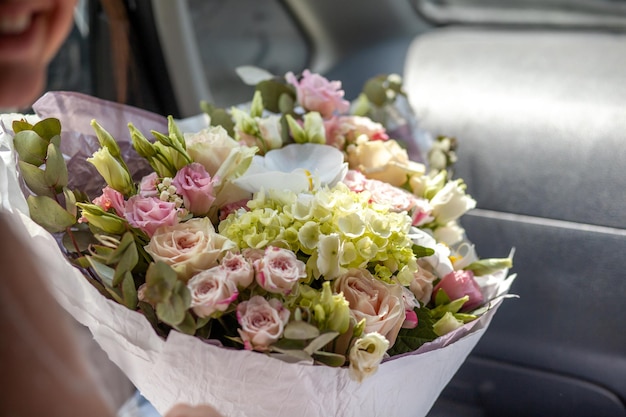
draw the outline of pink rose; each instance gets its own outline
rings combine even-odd
[[[143,231],[151,237],[160,226],[172,226],[178,222],[177,210],[173,202],[166,202],[154,197],[143,197],[136,195],[128,200],[125,209],[124,216],[130,225]]]
[[[93,204],[97,205],[105,211],[114,210],[116,215],[123,217],[125,204],[124,197],[121,193],[115,190],[108,186],[106,186],[102,191],[102,195],[98,197],[93,200]]]
[[[251,199],[247,198],[226,204],[219,209],[219,219],[220,221],[225,219],[232,213],[242,208],[249,210],[247,207],[247,202]]]
[[[345,274],[335,280],[333,286],[335,293],[342,292],[349,303],[351,312],[357,323],[362,319],[366,319],[364,333],[378,332],[390,341],[390,347],[394,344],[399,331],[405,320],[406,316],[402,286],[385,283],[376,278],[368,271],[364,269],[351,269]]]
[[[433,297],[436,296],[439,289],[443,289],[451,300],[455,300],[468,295],[469,299],[463,306],[462,311],[470,311],[481,305],[483,302],[483,296],[479,286],[475,281],[473,271],[458,270],[447,274],[435,287],[433,291]]]
[[[191,294],[191,308],[198,317],[208,317],[217,312],[222,312],[226,310],[232,302],[236,300],[238,293],[236,284],[228,278],[228,270],[219,266],[198,273],[188,281],[187,286]]]
[[[418,260],[419,269],[415,272],[413,281],[410,283],[409,288],[419,302],[426,304],[430,301],[433,291],[433,282],[438,278],[428,268],[426,261]]]
[[[221,262],[221,267],[226,272],[228,280],[233,283],[239,288],[246,288],[251,285],[254,279],[254,269],[250,261],[249,261],[242,255],[231,252],[227,252]]]
[[[251,297],[249,301],[241,302],[237,307],[237,318],[238,322],[241,327],[238,331],[244,343],[244,347],[249,350],[267,351],[270,345],[277,341],[283,335],[284,327],[288,321],[290,315],[290,311],[283,307],[282,303],[276,299],[270,299],[269,301],[259,295]]]
[[[305,262],[300,261],[292,251],[276,247],[268,247],[265,251],[263,258],[255,261],[254,266],[257,273],[256,278],[259,285],[266,290],[273,293],[278,293],[289,294],[299,279],[307,278]]]
[[[330,82],[325,78],[318,74],[313,74],[308,70],[304,70],[299,81],[294,74],[290,72],[286,74],[285,78],[287,82],[295,86],[297,93],[297,98],[300,105],[306,110],[319,112],[323,118],[328,118],[332,116],[335,111],[343,113],[348,110],[350,105],[348,101],[343,99],[344,92],[341,88],[341,82],[337,81]]]
[[[348,171],[342,182],[347,185],[350,190],[357,193],[363,192],[366,188],[366,185],[368,180],[361,172],[354,170],[348,170]]]
[[[204,166],[198,163],[192,163],[179,170],[171,183],[176,187],[177,193],[183,197],[184,204],[187,209],[196,216],[200,216],[206,214],[215,199],[213,188],[214,184],[213,180],[204,167]]]
[[[143,177],[141,181],[140,181],[138,194],[143,197],[158,197],[157,185],[159,181],[157,174],[155,172]]]

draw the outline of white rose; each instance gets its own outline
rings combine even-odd
[[[366,334],[361,338],[356,341],[350,350],[349,357],[350,363],[349,368],[350,376],[360,382],[365,378],[375,373],[384,356],[390,344],[388,340],[379,333],[374,332]]]
[[[213,177],[219,168],[228,157],[232,149],[239,147],[237,141],[230,137],[225,129],[220,126],[212,126],[195,133],[185,133],[184,137],[186,144],[188,153],[194,161],[203,165],[209,174]]]
[[[365,332],[378,332],[387,338],[392,346],[395,341],[399,331],[406,317],[404,305],[402,286],[385,283],[376,278],[368,271],[364,269],[352,269],[334,281],[333,288],[335,293],[342,292],[349,303],[351,312],[357,323],[365,319]]]
[[[231,303],[236,300],[238,293],[236,284],[232,281],[228,279],[228,271],[220,265],[201,272],[194,276],[188,281],[187,286],[191,295],[191,307],[195,314],[202,318],[210,316],[218,311],[222,312],[226,310]]]
[[[423,174],[425,170],[424,165],[409,160],[407,151],[400,146],[396,141],[392,140],[383,141],[377,140],[375,141],[358,141],[357,145],[348,147],[348,161],[350,169],[354,169],[363,173],[366,177],[382,181],[398,187],[406,183],[409,177],[416,174]]]
[[[249,350],[267,351],[270,345],[277,341],[283,335],[284,327],[288,321],[290,315],[290,311],[283,307],[281,302],[276,299],[267,300],[261,296],[257,296],[250,297],[250,300],[242,302],[237,306],[237,320],[241,327],[238,331],[244,343],[244,347]]]
[[[223,236],[216,233],[209,218],[196,218],[183,223],[158,228],[145,248],[155,261],[162,261],[171,266],[177,273],[179,279],[186,281],[197,273],[216,266],[226,252],[236,248],[236,244]]]
[[[444,187],[435,194],[430,203],[433,208],[432,214],[439,225],[445,225],[459,218],[469,210],[476,206],[476,201],[465,193],[465,185],[462,180],[456,180],[446,183]]]

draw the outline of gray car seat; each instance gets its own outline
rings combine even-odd
[[[431,411],[430,416],[626,416],[626,94],[626,36],[622,33],[577,32],[540,30],[463,28],[438,30],[416,38],[409,48],[405,64],[405,85],[422,127],[434,133],[457,137],[459,145],[456,175],[466,180],[469,193],[478,201],[478,208],[464,217],[464,227],[482,257],[503,257],[515,246],[514,272],[519,273],[511,291],[521,297],[503,304],[486,334]]]

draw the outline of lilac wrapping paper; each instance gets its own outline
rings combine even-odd
[[[0,200],[3,210],[12,214],[15,226],[25,235],[31,250],[30,259],[41,267],[58,302],[81,323],[90,329],[95,340],[161,414],[179,402],[194,404],[210,403],[224,415],[232,417],[255,416],[349,417],[354,416],[425,416],[441,392],[485,332],[501,300],[479,319],[423,346],[415,352],[395,357],[382,363],[376,374],[360,383],[351,380],[347,369],[286,363],[260,353],[216,347],[193,337],[172,331],[167,340],[159,338],[143,316],[103,297],[62,255],[53,236],[30,220],[23,195],[15,190],[20,190],[13,149],[9,122],[0,126]],[[141,131],[166,130],[165,119],[147,112],[71,93],[49,94],[40,100],[34,107],[41,117],[61,117],[65,133],[75,143],[65,149],[84,150],[83,141],[94,140],[89,122],[95,117],[119,141],[129,140],[126,128],[127,121],[132,121]],[[502,290],[506,292],[512,280],[502,282]]]

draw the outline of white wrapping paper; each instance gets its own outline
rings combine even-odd
[[[41,267],[59,303],[75,318],[90,329],[95,340],[154,406],[163,414],[176,403],[210,403],[225,416],[235,417],[292,416],[312,417],[389,416],[424,416],[486,330],[497,306],[476,320],[447,335],[421,347],[418,351],[395,357],[382,363],[377,373],[360,383],[350,380],[347,369],[286,363],[256,352],[225,349],[208,344],[196,338],[172,331],[167,340],[160,339],[143,316],[105,298],[74,268],[65,259],[52,236],[29,219],[16,172],[11,133],[0,130],[0,200],[3,211],[10,213],[16,227],[26,235],[32,252],[29,259]],[[5,119],[4,127],[10,128]]]

